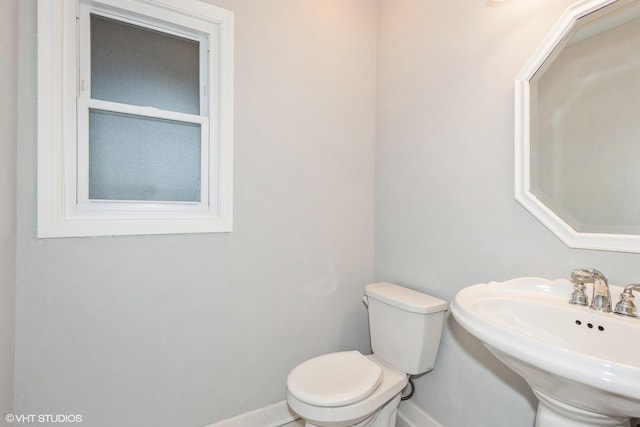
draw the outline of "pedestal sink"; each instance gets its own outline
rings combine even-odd
[[[631,418],[640,417],[640,319],[624,317],[569,304],[568,300],[573,288],[571,281],[560,279],[552,281],[539,278],[519,278],[508,281],[480,284],[468,287],[458,292],[451,305],[453,316],[464,328],[479,339],[502,362],[526,380],[539,400],[536,422],[537,427],[617,426],[629,427]],[[613,303],[622,291],[621,287],[610,286]]]

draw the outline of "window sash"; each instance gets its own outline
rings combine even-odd
[[[201,211],[207,209],[211,203],[209,181],[210,170],[214,170],[215,164],[210,158],[209,129],[209,121],[208,117],[179,113],[151,108],[91,99],[81,97],[78,101],[78,131],[77,154],[76,201],[79,211],[87,211],[102,212],[110,210],[120,210],[134,211],[151,210],[155,211],[168,210]],[[199,125],[201,130],[200,153],[200,202],[163,201],[103,200],[89,199],[89,110],[119,113],[140,117],[160,119],[174,122],[195,124]]]
[[[210,97],[208,87],[209,68],[211,64],[209,52],[209,41],[207,36],[193,31],[188,31],[173,24],[168,24],[140,16],[133,19],[130,13],[126,15],[113,10],[91,4],[81,3],[79,13],[79,78],[77,104],[77,150],[75,159],[68,159],[76,164],[76,176],[74,182],[68,182],[68,186],[74,188],[76,213],[80,215],[84,213],[100,213],[108,215],[110,211],[117,215],[121,212],[142,213],[146,211],[161,212],[203,212],[216,208],[212,205],[217,199],[217,182],[212,180],[213,185],[209,186],[210,174],[215,174],[215,168],[218,163],[214,155],[216,149],[215,142],[210,136],[209,111]],[[97,110],[200,125],[201,130],[200,157],[200,202],[127,200],[93,200],[89,198],[89,110]],[[156,31],[197,41],[200,47],[199,72],[199,86],[200,114],[197,115],[96,99],[91,98],[91,43],[90,18],[91,14],[97,15]]]
[[[91,83],[91,74],[90,57],[91,47],[90,14],[96,15],[148,29],[198,42],[200,48],[199,59],[200,71],[199,76],[200,92],[200,115],[206,116],[212,113],[210,93],[214,82],[209,82],[209,75],[213,72],[213,78],[217,79],[217,65],[215,56],[210,54],[211,49],[209,35],[216,33],[216,29],[212,27],[204,27],[184,18],[180,19],[176,16],[171,16],[177,23],[162,22],[143,16],[137,16],[134,20],[130,11],[125,14],[116,9],[99,6],[95,1],[90,4],[81,3],[78,14],[79,18],[79,55],[80,71],[78,92],[82,95],[85,91],[90,93]],[[200,31],[197,31],[182,27],[187,24]],[[126,0],[122,1],[111,1],[115,4],[120,3],[130,3]]]

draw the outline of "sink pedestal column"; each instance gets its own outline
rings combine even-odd
[[[583,427],[587,426],[618,427],[630,427],[630,422],[629,418],[612,417],[587,411],[568,405],[550,397],[540,391],[533,389],[534,394],[538,397],[539,401],[536,417],[535,427]]]

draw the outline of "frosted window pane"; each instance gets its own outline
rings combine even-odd
[[[91,14],[91,98],[140,106],[150,106],[166,110],[195,114],[200,114],[199,87],[199,42],[182,38]]]
[[[91,110],[89,120],[89,198],[107,200],[172,201],[200,202],[201,125]]]

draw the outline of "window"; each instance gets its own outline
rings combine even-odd
[[[232,231],[232,75],[233,15],[227,11],[195,0],[80,0],[39,0],[38,10],[38,237],[51,237],[217,232]]]

